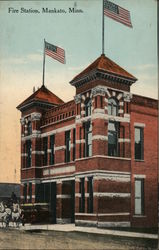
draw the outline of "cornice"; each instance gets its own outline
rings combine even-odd
[[[129,86],[133,84],[136,80],[137,79],[126,78],[126,77],[115,74],[108,72],[103,71],[98,69],[99,70],[94,70],[82,77],[76,80],[73,80],[69,83],[72,85],[76,87],[77,88],[83,85],[84,84],[97,79],[98,80],[104,79],[105,80],[109,80],[123,84],[129,85]]]

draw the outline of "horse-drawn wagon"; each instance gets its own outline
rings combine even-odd
[[[25,204],[21,204],[21,209],[23,210],[24,218],[24,223],[49,223],[50,221],[50,215],[49,204],[47,203],[27,203]]]

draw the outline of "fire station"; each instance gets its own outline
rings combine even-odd
[[[131,93],[131,85],[136,83],[137,79],[103,54],[71,80],[70,84],[75,87],[75,94],[74,99],[66,103],[43,85],[16,108],[21,111],[21,203],[26,204],[48,204],[50,212],[50,223],[74,223],[78,225],[100,227],[133,227],[156,228],[158,219],[157,210],[158,163],[157,154],[157,100]]]

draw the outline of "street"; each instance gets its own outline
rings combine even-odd
[[[17,229],[4,229],[0,228],[0,249],[92,249],[114,249],[118,250],[122,249],[126,250],[129,249],[138,249],[136,250],[145,249],[155,249],[156,245],[157,245],[157,241],[149,239],[137,239],[125,237],[120,237],[104,235],[99,235],[82,232],[72,232],[50,231],[39,230],[35,231],[25,231]]]

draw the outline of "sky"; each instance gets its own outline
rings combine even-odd
[[[45,79],[45,86],[66,102],[73,99],[76,90],[69,83],[73,78],[98,57],[102,54],[102,0],[80,0],[74,1],[70,0],[56,1],[0,1],[0,115],[0,182],[20,182],[20,112],[16,108],[21,102],[33,93],[33,87],[37,88],[41,86],[42,82],[44,37],[49,43],[62,47],[65,51],[66,55],[66,64],[62,64],[46,56]],[[114,3],[130,11],[133,28],[130,28],[107,17],[104,18],[104,35],[105,55],[114,61],[138,79],[138,81],[132,86],[131,91],[133,93],[150,97],[157,99],[158,88],[157,73],[157,0],[110,0]],[[42,13],[42,8],[65,10],[66,13]],[[34,10],[38,10],[41,13],[21,13],[21,8]],[[75,7],[83,11],[79,13],[69,13],[69,8]],[[9,13],[11,7],[13,11]]]

